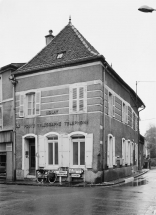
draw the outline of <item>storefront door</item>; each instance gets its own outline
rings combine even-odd
[[[35,139],[33,138],[34,139],[30,139],[29,142],[29,174],[31,175],[35,175]]]

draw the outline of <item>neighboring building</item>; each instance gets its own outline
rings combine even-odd
[[[2,173],[6,173],[6,179],[11,181],[13,177],[12,172],[12,167],[13,169],[12,162],[12,152],[13,132],[13,88],[11,83],[9,80],[10,74],[24,64],[18,63],[13,63],[0,68],[0,172]]]
[[[46,169],[56,169],[61,168],[68,171],[68,177],[62,177],[66,180],[73,176],[73,180],[83,180],[94,183],[111,180],[130,175],[138,168],[138,108],[144,105],[138,96],[136,105],[136,94],[121,78],[98,52],[80,33],[70,22],[55,38],[52,34],[52,30],[46,37],[47,44],[45,48],[26,64],[13,73],[19,83],[16,86],[16,121],[17,125],[16,134],[16,157],[17,179],[23,179],[29,177],[36,177],[36,169],[43,167]],[[81,174],[77,173],[82,170],[85,171]]]

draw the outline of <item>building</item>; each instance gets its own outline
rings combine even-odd
[[[136,102],[136,94],[121,78],[98,52],[81,34],[72,24],[70,19],[68,24],[55,38],[50,30],[46,38],[46,46],[30,61],[13,73],[18,82],[16,86],[16,122],[17,126],[16,131],[16,175],[17,179],[32,178],[36,177],[36,171],[38,168],[67,170],[68,174],[62,178],[65,180],[76,180],[94,183],[111,180],[130,175],[138,169],[138,114],[138,108],[144,105],[138,96]]]
[[[13,172],[12,167],[13,169],[12,162],[12,153],[13,133],[13,88],[11,83],[9,80],[9,78],[13,71],[14,71],[24,64],[21,63],[12,63],[10,64],[5,66],[1,68],[0,69],[0,172],[6,174],[6,179],[8,180],[12,180],[13,178]]]

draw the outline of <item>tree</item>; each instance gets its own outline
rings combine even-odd
[[[152,158],[156,158],[156,127],[155,125],[151,125],[149,129],[147,130],[145,134],[145,138],[147,142],[147,146],[150,151],[150,157]]]

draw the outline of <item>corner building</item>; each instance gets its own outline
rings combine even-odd
[[[36,177],[36,170],[40,168],[56,170],[60,169],[68,172],[67,176],[62,177],[62,180],[71,180],[84,181],[94,183],[111,180],[131,174],[133,170],[138,168],[138,112],[137,108],[144,103],[137,97],[137,107],[135,102],[136,96],[134,91],[123,81],[98,52],[80,33],[70,22],[55,38],[50,30],[46,38],[47,45],[35,57],[22,67],[17,70],[14,74],[18,82],[16,86],[16,164],[16,175],[17,179]]]

